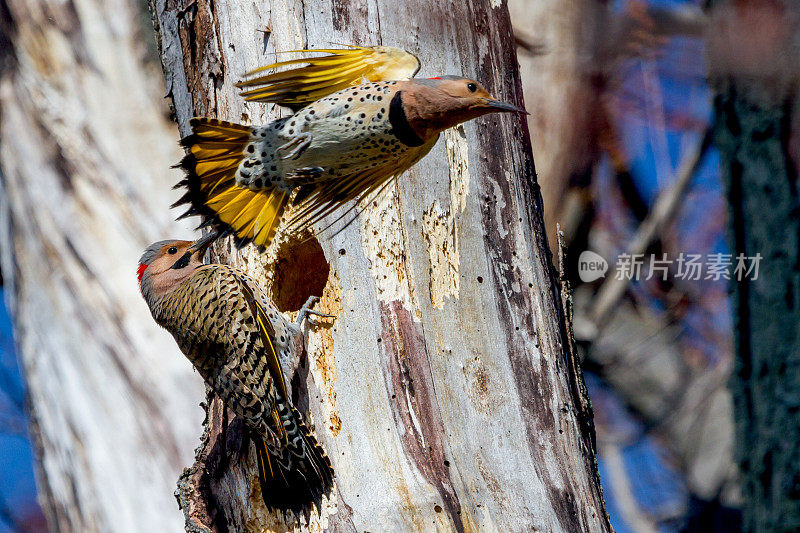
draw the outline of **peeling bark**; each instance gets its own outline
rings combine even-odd
[[[304,530],[361,531],[451,530],[455,531],[610,530],[594,465],[593,441],[583,398],[578,397],[578,369],[570,357],[561,301],[542,222],[541,198],[536,180],[526,124],[521,117],[492,115],[447,133],[433,151],[341,233],[322,232],[309,264],[325,263],[328,268],[291,267],[280,259],[292,257],[300,240],[280,232],[263,255],[250,247],[236,253],[227,243],[215,245],[214,256],[246,270],[263,284],[287,313],[298,310],[295,303],[323,288],[318,309],[337,316],[308,328],[305,348],[290,378],[297,406],[308,415],[335,468],[336,487],[319,512],[303,518],[269,513],[262,505],[249,445],[226,444],[227,469],[211,468],[210,450],[228,440],[218,401],[211,399],[205,442],[179,493],[189,530],[214,531]],[[165,74],[181,132],[187,134],[189,117],[203,115],[239,122],[261,124],[278,117],[275,109],[242,101],[233,85],[245,71],[272,60],[274,51],[327,47],[331,42],[404,46],[424,59],[420,77],[460,72],[479,80],[499,99],[522,102],[515,48],[504,3],[475,1],[445,4],[429,0],[401,3],[378,0],[338,0],[331,5],[280,0],[255,4],[226,0],[152,0]],[[300,275],[286,276],[286,268],[302,268]],[[283,298],[291,281],[293,298]]]

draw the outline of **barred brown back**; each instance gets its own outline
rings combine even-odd
[[[328,493],[332,485],[333,473],[330,462],[298,412],[290,403],[278,356],[291,357],[289,328],[283,316],[270,304],[259,287],[248,277],[225,265],[213,264],[200,267],[177,288],[153,305],[153,314],[157,322],[171,332],[181,349],[206,381],[232,411],[243,418],[255,442],[259,466],[262,493],[266,506],[282,509],[307,510],[312,502],[319,504],[322,495]]]

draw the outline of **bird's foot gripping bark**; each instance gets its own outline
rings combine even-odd
[[[305,303],[301,308],[299,312],[295,323],[298,327],[302,326],[303,321],[311,315],[317,316],[325,318],[334,318],[334,315],[328,314],[323,313],[310,308],[320,299],[318,296],[310,296]]]
[[[288,142],[276,148],[278,152],[285,152],[281,159],[288,160],[297,160],[311,145],[313,140],[311,134],[307,132],[305,132],[298,135]]]

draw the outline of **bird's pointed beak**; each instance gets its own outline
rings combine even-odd
[[[218,231],[212,230],[211,232],[202,237],[196,241],[189,247],[189,250],[193,255],[197,253],[201,261],[206,251],[210,246],[219,236]]]
[[[508,103],[498,100],[491,98],[485,98],[484,101],[487,106],[495,110],[502,112],[513,112],[525,114],[529,114],[525,109],[517,107]]]

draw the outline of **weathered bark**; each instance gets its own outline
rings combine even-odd
[[[167,118],[157,63],[144,61],[148,36],[141,6],[125,0],[9,0],[1,2],[3,69],[0,85],[0,156],[3,177],[0,207],[2,271],[21,361],[28,383],[42,505],[52,531],[176,531],[182,523],[173,498],[174,480],[191,457],[201,419],[202,384],[166,333],[154,326],[136,285],[135,269],[139,254],[149,242],[178,232],[167,207],[176,196],[169,188],[178,175],[168,167],[181,155],[176,143],[177,131]]]
[[[735,406],[737,454],[741,470],[744,501],[744,527],[746,531],[797,531],[800,527],[800,451],[797,445],[800,423],[797,413],[800,408],[800,202],[796,152],[792,154],[792,138],[797,136],[798,75],[797,66],[800,37],[800,12],[795,4],[768,0],[745,2],[714,2],[709,37],[710,64],[716,87],[716,135],[730,207],[730,240],[734,255],[761,256],[757,280],[749,276],[733,280],[736,363],[731,382]]]
[[[337,317],[311,329],[292,384],[296,402],[311,418],[336,470],[337,488],[319,516],[312,514],[309,529],[355,530],[609,530],[595,473],[589,417],[574,364],[570,362],[564,319],[543,226],[526,125],[521,117],[491,116],[448,132],[432,152],[344,231],[305,244],[299,261],[297,239],[281,234],[263,256],[250,247],[239,253],[218,245],[216,256],[245,269],[266,285],[283,311],[296,311],[305,296],[322,293],[318,308]],[[195,114],[260,124],[275,118],[275,109],[242,101],[233,85],[245,71],[270,60],[272,51],[329,46],[331,42],[396,45],[417,53],[423,60],[422,77],[457,71],[477,78],[501,99],[520,102],[521,93],[508,15],[503,2],[441,2],[337,1],[330,5],[276,1],[265,3],[154,0],[153,6],[166,77],[181,132],[188,133],[188,119]],[[181,500],[190,530],[252,530],[297,527],[304,521],[268,513],[259,501],[253,465],[235,422],[230,426],[217,400],[211,402],[205,440],[194,467],[181,479]]]

